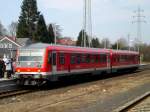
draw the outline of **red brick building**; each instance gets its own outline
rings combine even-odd
[[[76,45],[76,41],[73,41],[71,38],[67,37],[63,37],[65,38],[61,38],[57,40],[57,44],[63,45],[74,46]]]

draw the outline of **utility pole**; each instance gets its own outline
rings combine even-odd
[[[144,21],[145,16],[144,16],[141,14],[145,11],[143,10],[139,7],[138,8],[135,12],[136,15],[132,17],[136,19],[136,20],[132,22],[137,24],[137,39],[138,43],[137,41],[138,45],[138,52],[140,52],[140,45],[142,41],[142,23],[146,23],[146,21]]]
[[[117,50],[119,50],[119,40],[117,40]]]
[[[130,51],[130,34],[128,34],[128,51]]]
[[[85,48],[86,46],[87,48],[86,43],[88,39],[88,45],[89,43],[88,47],[90,47],[91,46],[92,34],[92,23],[91,8],[91,0],[83,0],[84,4],[83,2],[83,27],[82,38],[82,42],[80,42],[84,44],[83,45]]]

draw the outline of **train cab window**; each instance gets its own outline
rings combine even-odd
[[[59,58],[59,63],[63,65],[64,63],[65,65],[65,57],[64,53],[60,53]]]
[[[49,53],[48,56],[48,63],[51,64],[51,53]]]
[[[75,54],[71,54],[71,62],[70,60],[71,64],[75,64],[76,62],[76,55]]]

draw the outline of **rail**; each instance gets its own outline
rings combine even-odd
[[[0,92],[0,99],[2,99],[10,97],[24,94],[32,92],[34,92],[34,90],[25,90],[21,89],[17,89],[15,90],[9,90],[2,92]]]
[[[122,106],[121,106],[114,111],[115,112],[127,112],[127,111],[135,106],[150,96],[150,91],[148,92],[147,92],[141,96],[140,96],[133,100],[129,102]]]

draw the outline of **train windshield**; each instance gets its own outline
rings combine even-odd
[[[41,62],[42,60],[42,56],[19,56],[18,59],[19,63],[20,61],[24,61],[37,62]]]
[[[45,49],[36,50],[38,49],[26,50],[21,50],[23,49],[19,50],[18,55],[17,63],[17,67],[41,67],[43,62],[44,50]]]

